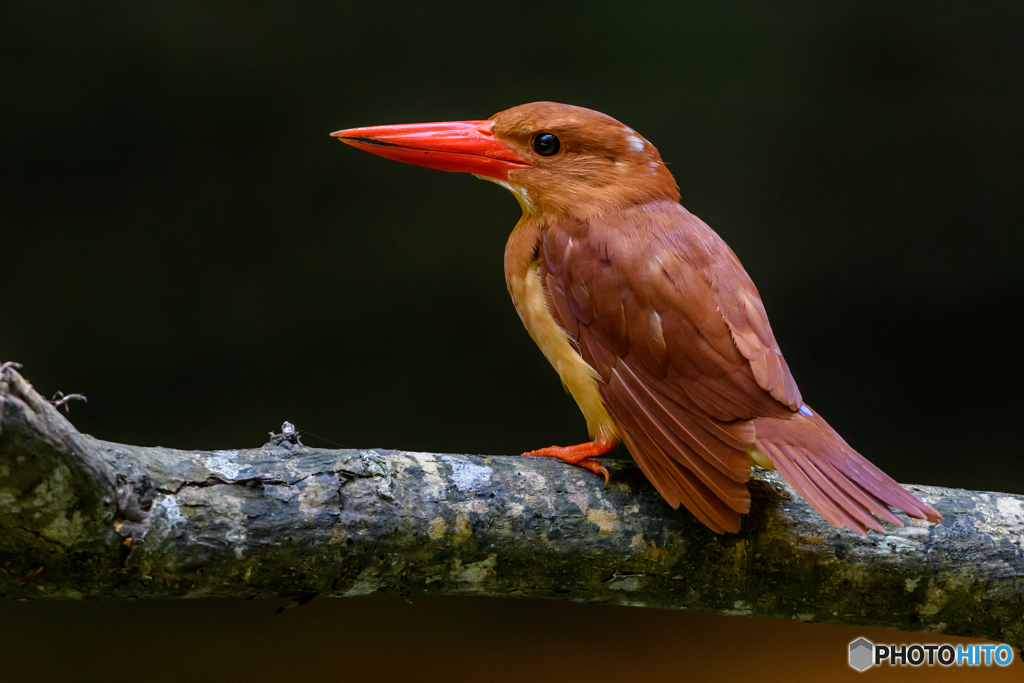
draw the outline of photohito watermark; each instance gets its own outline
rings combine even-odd
[[[983,666],[1007,666],[1013,662],[1014,652],[1010,646],[1004,644],[996,645],[954,645],[944,644],[876,645],[864,638],[859,638],[849,644],[849,665],[858,671],[862,672],[873,666],[880,666],[884,664],[891,666]]]

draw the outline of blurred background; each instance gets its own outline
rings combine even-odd
[[[759,287],[779,342],[804,396],[850,443],[901,482],[1024,493],[1019,434],[1024,398],[1020,347],[1024,300],[1024,7],[1020,2],[799,3],[487,3],[205,2],[75,4],[7,1],[0,8],[0,274],[0,360],[18,360],[40,392],[82,392],[90,398],[70,415],[81,431],[124,443],[210,449],[258,446],[287,419],[308,432],[306,444],[503,455],[586,439],[585,422],[522,327],[505,290],[501,255],[520,208],[504,189],[466,177],[406,166],[348,149],[327,136],[333,130],[364,125],[482,118],[525,101],[554,100],[599,109],[636,129],[658,147],[682,187],[683,203],[729,241]],[[505,600],[324,600],[274,616],[275,603],[0,604],[5,673],[23,678],[107,678],[135,667],[176,678],[185,657],[196,675],[256,679],[304,672],[345,673],[384,680],[561,677],[731,680],[747,672],[769,681],[848,675],[846,645],[860,634],[879,642],[923,642],[891,632],[619,608]],[[154,642],[145,647],[117,643],[141,632]]]

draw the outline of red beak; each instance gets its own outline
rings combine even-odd
[[[392,125],[357,128],[339,131],[331,134],[345,143],[376,155],[410,164],[448,171],[469,173],[506,181],[510,170],[531,167],[529,163],[517,156],[506,144],[494,137],[491,131],[491,120]]]

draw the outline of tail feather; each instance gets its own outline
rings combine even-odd
[[[909,516],[934,522],[942,521],[942,516],[933,508],[908,492],[896,482],[854,450],[818,415],[805,406],[792,419],[760,418],[755,420],[757,431],[756,447],[771,459],[776,468],[797,491],[835,527],[847,526],[864,536],[868,528],[884,531],[877,517],[902,526],[902,522],[890,511],[889,506],[903,511]]]
[[[787,463],[787,469],[796,469],[800,471],[809,487],[815,489],[818,495],[813,499],[821,501],[822,507],[826,504],[838,511],[839,524],[829,519],[836,527],[848,526],[859,533],[864,533],[869,527],[883,532],[886,528],[875,518],[871,516],[871,510],[877,511],[881,516],[886,515],[898,524],[902,525],[898,518],[894,516],[882,502],[877,499],[868,498],[866,507],[860,502],[865,499],[850,495],[859,488],[847,479],[840,478],[836,481],[829,478],[818,469],[813,461],[805,458],[803,453],[792,446],[783,446],[776,451],[782,451],[786,455],[779,461]],[[828,463],[822,463],[822,469],[829,467]],[[813,498],[805,496],[809,502]]]
[[[863,534],[868,527],[880,531],[884,530],[880,523],[871,516],[870,510],[848,496],[820,473],[808,459],[802,457],[802,452],[789,446],[773,447],[768,446],[768,453],[780,473],[836,528],[847,526]]]
[[[880,517],[894,524],[899,525],[903,523],[896,516],[891,513],[885,503],[873,494],[854,485],[850,485],[849,479],[840,472],[830,463],[823,463],[824,474],[834,483],[842,488],[845,493],[851,496],[866,510],[877,510]]]

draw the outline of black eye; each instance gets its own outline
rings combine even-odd
[[[547,133],[542,133],[535,136],[532,141],[532,146],[535,152],[542,156],[552,156],[558,153],[560,147],[560,143],[558,139],[555,135]]]

